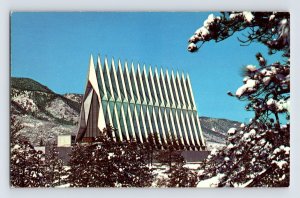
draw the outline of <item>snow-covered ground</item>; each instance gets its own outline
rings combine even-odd
[[[218,187],[218,184],[220,180],[224,177],[224,174],[219,174],[214,177],[204,180],[200,181],[197,185],[198,188],[211,188]]]
[[[210,151],[214,149],[218,149],[216,150],[222,149],[223,146],[224,148],[225,144],[221,143],[219,143],[207,141],[206,143],[207,145],[207,150]]]

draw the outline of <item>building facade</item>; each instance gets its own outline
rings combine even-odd
[[[92,142],[99,132],[109,124],[117,129],[114,133],[114,137],[115,141],[121,141],[133,139],[141,143],[148,141],[149,135],[156,136],[155,144],[162,148],[167,144],[168,140],[176,140],[183,150],[202,150],[206,147],[199,120],[190,80],[188,75],[171,72],[149,68],[147,72],[145,65],[142,70],[139,63],[135,69],[134,64],[128,65],[126,61],[123,65],[120,61],[116,62],[112,59],[109,65],[107,57],[102,64],[99,55],[97,59],[96,66],[91,55],[86,88],[83,98],[78,131],[76,139],[77,142]]]

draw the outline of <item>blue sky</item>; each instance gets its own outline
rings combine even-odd
[[[34,12],[30,13],[14,12],[11,17],[11,75],[18,77],[29,77],[47,86],[57,93],[83,93],[85,86],[90,54],[105,56],[123,61],[138,63],[172,69],[189,73],[191,80],[199,115],[220,118],[224,118],[241,121],[245,121],[252,117],[252,113],[244,111],[244,103],[226,94],[229,90],[235,92],[238,87],[242,85],[242,67],[248,64],[256,64],[255,54],[259,51],[267,57],[267,48],[259,44],[255,44],[243,48],[237,40],[237,35],[220,43],[207,43],[196,53],[188,53],[187,48],[187,41],[197,28],[201,26],[209,13],[200,12],[180,13],[173,12],[163,13],[115,13],[111,12],[101,13],[92,13],[78,12],[60,13],[56,12],[48,13],[42,13]]]

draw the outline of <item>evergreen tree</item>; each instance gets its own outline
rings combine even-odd
[[[49,147],[49,152],[46,156],[45,165],[46,176],[47,180],[46,179],[47,185],[47,186],[52,187],[58,186],[66,183],[67,172],[65,170],[63,165],[63,161],[59,158],[57,148],[55,144],[54,144]]]
[[[178,166],[183,165],[185,162],[180,150],[179,149],[178,139],[172,139],[172,138],[168,136],[166,137],[167,141],[166,145],[164,147],[166,148],[163,150],[158,150],[156,156],[157,161],[164,165],[168,165],[169,166],[169,170],[167,171],[171,171],[174,165],[175,167]]]
[[[167,178],[160,179],[156,184],[160,187],[192,187],[196,186],[197,177],[195,172],[189,170],[188,168],[184,167],[186,163],[182,155],[181,154],[182,151],[177,139],[173,139],[169,136],[167,134],[167,143],[164,150],[157,150],[156,159],[157,161],[163,165],[168,165],[169,169],[165,170],[165,174],[167,174]]]
[[[196,172],[191,170],[190,169],[183,166],[184,165],[179,165],[172,169],[168,176],[168,181],[167,186],[170,187],[195,187],[198,180]]]
[[[119,164],[119,170],[118,183],[123,187],[147,187],[151,186],[153,178],[151,169],[148,167],[147,160],[147,152],[142,146],[138,144],[134,141],[130,141],[122,144],[119,148],[119,152],[122,152],[115,155],[114,161]]]
[[[151,185],[152,179],[151,169],[147,165],[145,152],[135,141],[123,142],[115,142],[112,135],[114,130],[111,126],[107,126],[107,128],[100,132],[92,144],[81,145],[79,144],[73,147],[70,162],[70,172],[69,181],[72,187],[142,187]]]
[[[40,151],[36,151],[26,138],[20,134],[20,130],[22,129],[22,125],[17,121],[16,121],[15,117],[11,117],[11,137],[10,135],[11,142],[10,147],[11,151],[10,162],[10,181],[12,187],[44,187],[46,183],[45,173],[44,168],[44,154]]]
[[[94,152],[93,154],[94,146],[92,145],[83,145],[77,144],[72,147],[72,151],[70,155],[69,165],[70,167],[68,181],[70,183],[70,187],[90,187],[94,180],[93,177],[93,172],[94,166],[93,162]],[[93,184],[92,187],[94,186]]]
[[[289,137],[290,129],[289,122],[290,100],[290,64],[289,60],[290,54],[290,18],[289,13],[283,12],[225,12],[220,16],[215,17],[211,14],[205,22],[203,26],[196,31],[189,41],[188,51],[195,52],[199,47],[195,44],[200,43],[200,47],[206,42],[213,40],[219,42],[228,38],[237,32],[247,30],[246,37],[238,40],[244,45],[248,45],[254,42],[258,42],[268,47],[269,54],[282,53],[282,60],[268,65],[267,61],[260,52],[256,54],[258,66],[251,65],[247,65],[245,69],[243,84],[234,94],[230,92],[228,94],[241,100],[247,101],[246,110],[253,111],[255,115],[247,125],[242,125],[240,130],[232,128],[228,132],[228,144],[222,151],[213,151],[207,160],[203,164],[204,171],[201,175],[201,179],[215,179],[212,185],[217,186],[238,186],[242,187],[259,186],[289,186],[289,181],[290,159],[289,160],[290,148]],[[205,183],[200,181],[199,186]]]

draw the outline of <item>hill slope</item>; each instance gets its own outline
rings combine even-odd
[[[242,124],[239,122],[226,119],[222,119],[206,117],[200,117],[199,119],[201,124],[202,130],[209,149],[220,147],[226,144],[227,131],[231,128],[237,128]]]
[[[80,110],[80,102],[76,101],[55,93],[47,87],[29,78],[19,78],[11,77],[11,114],[15,116],[20,120],[24,127],[22,131],[30,140],[33,144],[37,144],[42,139],[45,141],[53,140],[58,134],[71,134],[75,129],[78,121]]]
[[[239,127],[241,123],[239,122],[226,119],[222,119],[206,117],[200,117],[199,119],[201,124],[204,135],[205,136],[207,141],[208,141],[225,144],[225,140],[227,133],[228,130],[233,127],[237,128]]]

